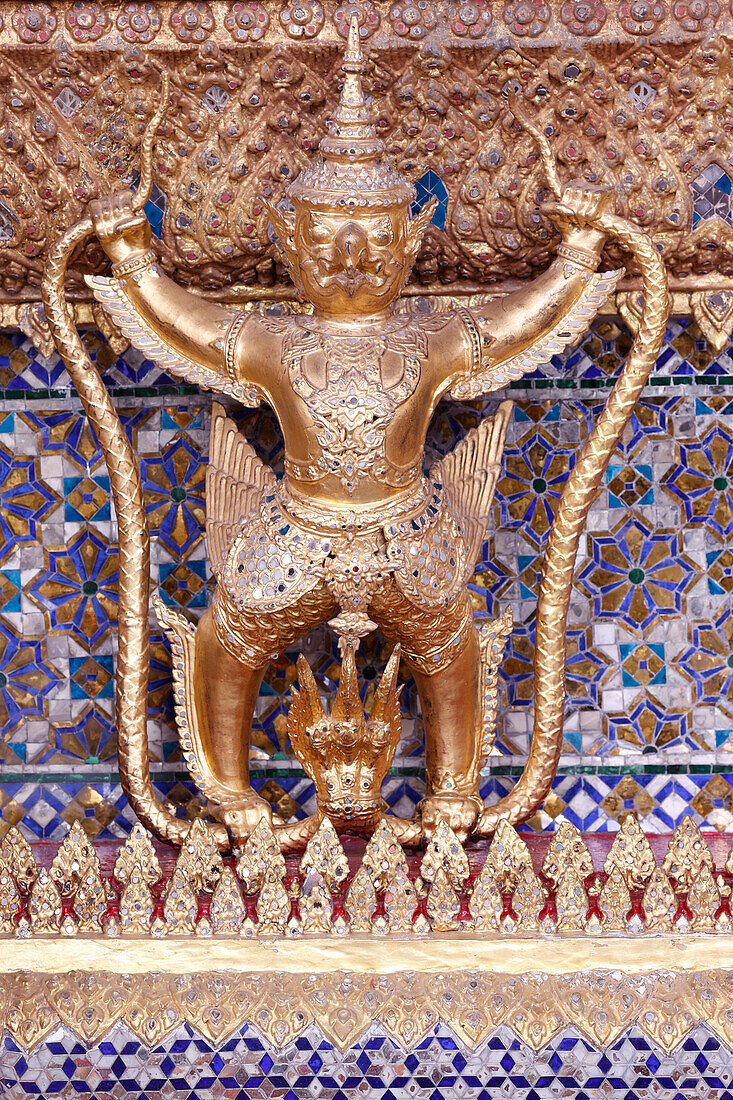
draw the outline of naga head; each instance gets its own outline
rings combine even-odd
[[[267,204],[272,226],[291,276],[302,295],[320,313],[343,318],[380,313],[388,309],[402,291],[435,208],[435,201],[425,205],[414,218],[409,209],[415,198],[415,187],[386,159],[384,142],[377,136],[361,83],[366,64],[360,46],[357,16],[352,18],[343,66],[344,80],[340,101],[319,148],[319,156],[287,187],[285,204]]]
[[[359,694],[353,647],[347,646],[342,664],[339,686],[329,716],[325,711],[310,667],[301,653],[297,665],[301,692],[293,689],[293,700],[288,717],[288,731],[295,754],[315,784],[319,810],[326,814],[337,828],[371,834],[381,815],[380,787],[390,766],[400,737],[401,727],[398,690],[396,684],[400,655],[399,646],[393,651],[377,688],[371,714],[366,720]]]

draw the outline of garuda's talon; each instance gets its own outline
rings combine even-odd
[[[419,809],[421,814],[424,833],[428,835],[432,832],[439,820],[445,821],[462,841],[469,836],[477,822],[479,814],[483,807],[481,799],[476,796],[445,793],[428,795],[420,804]]]

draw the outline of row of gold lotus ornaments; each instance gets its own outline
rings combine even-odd
[[[354,874],[334,828],[326,817],[308,844],[297,871],[289,870],[270,828],[263,822],[251,835],[234,866],[221,857],[203,820],[194,820],[170,877],[164,880],[152,840],[141,825],[136,825],[117,855],[112,878],[103,877],[99,857],[79,823],[74,823],[49,868],[38,868],[30,845],[16,829],[9,830],[0,846],[0,934],[17,936],[97,934],[102,935],[291,936],[305,934],[426,934],[432,932],[510,933],[729,932],[733,853],[716,876],[711,850],[693,820],[686,816],[672,836],[662,866],[657,865],[649,842],[632,814],[625,819],[598,874],[579,830],[564,821],[553,835],[540,871],[535,871],[527,845],[509,824],[501,822],[478,873],[471,866],[468,853],[446,822],[438,822],[414,877],[386,818],[378,825]]]

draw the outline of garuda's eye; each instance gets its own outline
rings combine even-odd
[[[377,227],[373,234],[374,241],[379,245],[387,245],[393,242],[394,238],[391,221],[385,220]]]
[[[324,224],[311,219],[309,230],[309,234],[313,242],[318,244],[327,243],[332,235],[331,230]]]

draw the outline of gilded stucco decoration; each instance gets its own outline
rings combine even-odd
[[[414,290],[474,290],[528,276],[546,267],[558,238],[540,207],[546,185],[533,140],[510,111],[505,92],[515,85],[547,135],[565,181],[578,177],[615,187],[618,213],[647,228],[657,241],[679,294],[676,309],[693,313],[713,342],[725,339],[733,323],[730,295],[731,210],[725,178],[730,179],[730,12],[719,4],[669,5],[515,4],[497,10],[484,5],[348,4],[330,7],[307,1],[282,6],[262,3],[98,4],[78,1],[71,5],[25,4],[7,10],[0,35],[5,133],[0,161],[0,218],[6,258],[2,282],[3,303],[38,300],[40,268],[52,237],[79,217],[86,202],[134,178],[141,136],[163,68],[171,73],[173,107],[159,134],[156,169],[162,262],[167,272],[212,294],[290,295],[287,274],[274,252],[262,195],[277,201],[321,139],[339,87],[337,49],[354,14],[371,53],[366,87],[374,97],[378,129],[401,169],[414,180],[429,171],[439,183],[442,214],[428,233],[413,273]],[[83,267],[98,271],[102,254],[90,243]],[[617,266],[621,253],[609,242],[607,260]],[[630,290],[639,274],[632,265],[626,282]]]

